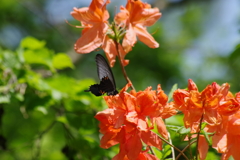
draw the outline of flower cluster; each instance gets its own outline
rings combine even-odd
[[[240,155],[237,150],[240,146],[240,91],[234,96],[229,90],[230,86],[227,82],[220,86],[215,82],[207,86],[203,91],[199,92],[195,83],[189,78],[187,89],[177,89],[173,94],[173,102],[168,103],[168,97],[158,84],[157,90],[154,90],[150,87],[143,91],[136,92],[132,84],[126,74],[124,67],[130,62],[124,59],[127,53],[131,51],[138,39],[152,49],[160,46],[147,31],[146,27],[153,25],[162,16],[158,8],[151,8],[150,4],[144,3],[140,0],[127,0],[126,6],[120,6],[120,12],[115,15],[113,23],[109,23],[109,13],[106,8],[111,0],[92,0],[90,7],[78,8],[74,8],[71,14],[76,20],[80,21],[81,25],[75,27],[83,28],[81,37],[77,41],[75,45],[75,52],[84,54],[91,52],[97,48],[101,47],[105,52],[111,67],[114,67],[116,57],[118,57],[125,77],[128,83],[117,95],[104,97],[108,107],[108,109],[98,112],[95,117],[100,121],[100,133],[102,134],[101,143],[101,148],[108,148],[118,144],[120,148],[119,152],[112,160],[159,160],[155,155],[148,152],[152,146],[162,151],[162,140],[168,139],[168,133],[163,120],[176,114],[177,110],[182,112],[184,116],[183,120],[185,128],[190,128],[192,135],[185,138],[189,140],[197,136],[197,155],[202,160],[206,158],[209,147],[207,139],[211,138],[212,142],[212,147],[222,154],[222,160],[226,160],[232,155],[234,159],[240,160]],[[156,128],[161,137],[152,130]],[[132,91],[126,92],[131,85]],[[184,153],[179,153],[184,156]]]
[[[229,158],[230,154],[231,155],[238,160],[240,157],[239,153],[235,152],[236,148],[240,148],[240,143],[235,143],[240,141],[240,127],[239,118],[240,98],[240,92],[238,92],[234,98],[233,94],[229,90],[230,87],[228,83],[226,83],[221,86],[214,82],[212,85],[208,85],[202,92],[199,92],[197,87],[195,83],[190,79],[188,82],[188,89],[179,89],[174,92],[173,96],[175,107],[179,110],[183,112],[184,116],[184,124],[186,128],[190,128],[192,133],[196,133],[200,132],[200,123],[205,123],[207,124],[204,130],[210,133],[214,133],[213,137],[213,146],[221,153],[224,160]],[[205,159],[207,154],[208,148],[208,144],[204,136],[200,136],[198,148],[200,156],[200,159]],[[236,130],[232,128],[236,126]],[[232,141],[234,143],[228,143]]]
[[[161,150],[162,148],[162,142],[158,135],[152,131],[152,130],[156,124],[159,134],[166,139],[168,139],[168,136],[165,124],[164,124],[163,120],[172,116],[176,114],[176,110],[173,106],[173,103],[167,103],[168,99],[166,94],[163,91],[159,84],[157,91],[153,90],[149,87],[143,91],[136,92],[133,90],[128,93],[126,91],[131,84],[127,84],[121,91],[118,95],[114,96],[105,96],[104,98],[108,106],[108,109],[97,113],[98,114],[94,117],[100,121],[100,131],[103,135],[101,142],[101,148],[108,148],[116,144],[120,144],[120,150],[118,154],[112,160],[120,160],[124,159],[128,160],[137,160],[135,159],[144,160],[157,160],[157,157],[151,154],[148,154],[148,146],[153,146]],[[142,150],[143,146],[143,141],[146,146],[146,150]]]
[[[71,14],[75,19],[81,22],[81,26],[76,26],[79,28],[83,28],[82,32],[82,36],[78,39],[74,47],[76,52],[85,54],[90,52],[100,47],[104,50],[112,68],[114,65],[116,56],[118,56],[124,66],[130,62],[128,60],[124,60],[125,55],[129,52],[137,41],[137,37],[144,43],[150,47],[155,48],[159,47],[159,45],[149,33],[147,32],[146,27],[153,25],[161,16],[158,8],[152,8],[149,4],[141,2],[141,0],[128,0],[126,7],[121,6],[120,11],[114,18],[115,22],[111,24],[108,22],[109,14],[106,8],[107,4],[109,4],[111,0],[92,0],[92,1],[89,7],[79,8],[74,8]],[[119,43],[122,39],[122,44]]]

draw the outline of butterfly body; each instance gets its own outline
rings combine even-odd
[[[85,90],[86,92],[90,92],[89,91],[95,95],[96,96],[100,96],[106,93],[108,94],[106,95],[114,95],[118,94],[118,90],[117,92],[116,87],[115,81],[113,75],[113,74],[109,65],[103,56],[99,54],[96,55],[97,70],[98,76],[100,80],[100,84],[95,84],[90,86],[89,89],[90,90]]]

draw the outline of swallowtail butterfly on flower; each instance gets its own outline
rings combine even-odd
[[[100,96],[106,93],[108,94],[106,95],[114,95],[118,94],[118,91],[116,90],[116,86],[113,74],[111,69],[108,63],[102,55],[98,54],[96,56],[97,70],[98,76],[100,80],[100,84],[95,84],[90,86],[88,90],[85,90],[85,92],[90,92],[97,96]]]

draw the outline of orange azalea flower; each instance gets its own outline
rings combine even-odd
[[[159,149],[162,149],[162,144],[161,140],[156,133],[151,131],[154,127],[155,123],[159,132],[163,137],[167,138],[167,132],[166,127],[163,122],[162,118],[167,118],[177,113],[176,112],[172,105],[167,103],[168,98],[161,89],[159,84],[157,91],[151,90],[151,87],[149,87],[144,91],[134,92],[136,91],[126,92],[126,91],[131,84],[127,84],[121,91],[120,93],[114,96],[105,96],[104,98],[109,108],[104,111],[100,112],[99,111],[95,117],[100,121],[100,131],[103,135],[101,142],[101,147],[108,148],[118,143],[120,144],[120,152],[115,157],[115,159],[124,159],[135,160],[139,157],[152,157],[142,153],[142,142],[149,146],[153,146]],[[150,118],[151,124],[150,126],[148,118]]]
[[[228,91],[230,87],[229,84],[226,83],[221,86],[214,82],[212,85],[208,85],[202,92],[198,92],[197,86],[195,84],[191,79],[189,79],[188,90],[179,89],[175,91],[173,97],[176,108],[180,109],[184,114],[184,123],[186,128],[191,128],[191,133],[195,133],[199,132],[199,126],[200,120],[207,123],[207,125],[204,129],[209,132],[216,132],[216,135],[213,136],[217,137],[222,131],[227,129],[223,127],[225,122],[226,116],[229,116],[235,113],[239,110],[240,104],[238,100],[240,92],[236,96],[236,98]],[[199,150],[200,159],[205,159],[208,149],[208,145],[204,137],[200,135],[199,139],[198,152]]]
[[[114,40],[109,37],[108,34],[114,34],[111,28],[108,23],[109,15],[108,11],[106,9],[106,5],[111,2],[108,0],[105,3],[104,0],[92,0],[92,2],[89,7],[79,8],[80,9],[74,8],[75,9],[71,13],[72,16],[77,20],[81,22],[82,26],[77,26],[77,28],[83,28],[82,32],[82,36],[79,38],[75,44],[74,48],[77,53],[83,53],[81,54],[89,53],[98,48],[101,47],[104,51],[105,52],[111,67],[113,67],[115,63],[115,59],[119,52],[120,56],[121,62],[125,67],[129,62],[128,60],[124,60],[126,53],[123,49],[121,45],[114,42]]]
[[[132,50],[132,48],[136,42],[137,41],[136,36],[138,37],[140,41],[141,41],[151,48],[155,48],[159,47],[159,45],[149,33],[147,32],[146,27],[153,25],[161,16],[161,13],[160,13],[158,8],[152,8],[149,4],[141,2],[141,0],[128,0],[126,7],[121,6],[120,10],[122,11],[115,16],[115,20],[117,24],[121,25],[127,29],[126,34],[123,40],[123,45],[122,43],[125,52],[127,53]]]
[[[228,94],[228,90],[230,86],[226,83],[221,86],[221,87],[215,83],[211,84],[213,85],[208,85],[202,92],[198,92],[198,90],[194,82],[190,79],[189,78],[188,90],[180,89],[179,89],[175,91],[173,96],[174,102],[176,107],[184,113],[184,123],[186,128],[191,128],[191,133],[195,133],[199,131],[199,125],[201,117],[203,116],[203,122],[205,122],[212,126],[220,125],[221,121],[221,114],[220,114],[218,109],[220,109],[221,105],[223,105],[226,98]],[[229,103],[230,103],[228,99],[227,101]],[[226,106],[224,107],[228,107],[230,106]]]
[[[240,111],[237,111],[236,113],[230,116],[225,116],[224,118],[224,122],[219,130],[220,132],[215,134],[213,137],[213,148],[217,149],[218,153],[222,153],[222,160],[228,160],[231,155],[236,160],[240,160],[239,147],[240,149]],[[239,96],[240,92],[239,92],[237,96]]]
[[[109,15],[109,14],[107,10],[106,9],[106,5],[111,2],[108,0],[105,3],[104,0],[92,0],[92,1],[89,7],[79,8],[80,9],[74,8],[71,14],[75,19],[81,22],[83,30],[82,32],[82,36],[78,39],[74,47],[75,51],[78,53],[88,53],[92,51],[101,46],[106,35],[107,30],[109,29],[107,19],[108,21]]]

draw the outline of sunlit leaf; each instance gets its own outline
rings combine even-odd
[[[2,55],[1,60],[2,58],[1,62],[2,61],[1,63],[4,67],[9,68],[13,68],[11,69],[16,68],[20,68],[21,64],[20,66],[19,60],[16,53],[8,50],[6,50],[2,52]]]
[[[67,124],[68,124],[68,121],[66,117],[64,116],[59,116],[59,118],[58,116],[56,120],[62,123]]]
[[[191,130],[190,128],[181,127],[178,131],[179,134],[183,134],[184,136],[184,134],[188,134],[192,131]]]
[[[51,93],[52,93],[52,97],[53,99],[58,101],[62,99],[63,96],[62,93],[54,89],[53,89]]]
[[[175,132],[179,131],[182,127],[180,126],[170,125],[166,125],[166,127],[170,130],[174,131]]]
[[[9,103],[10,101],[10,95],[0,95],[0,103]]]
[[[45,115],[49,114],[48,113],[48,112],[44,106],[39,106],[34,109],[44,114]]]
[[[172,153],[171,148],[171,146],[169,145],[164,145],[163,152],[163,153],[162,159],[164,159]]]
[[[174,84],[171,89],[168,95],[168,101],[169,103],[172,99],[173,93],[176,89],[177,90],[178,85],[176,84]]]
[[[207,141],[209,145],[211,144],[208,134],[205,130],[202,130],[201,133],[203,134]]]
[[[35,64],[44,65],[48,67],[51,71],[55,71],[54,70],[52,62],[53,56],[53,52],[45,48],[42,48],[38,50],[26,50],[24,53],[24,57],[26,62],[30,64]]]
[[[70,58],[70,57],[63,53],[59,53],[53,57],[53,64],[54,68],[58,69],[62,69],[70,67],[68,68],[74,68],[74,66]]]
[[[42,79],[41,75],[38,74],[34,72],[30,71],[28,71],[25,76],[25,77],[19,80],[20,83],[27,83],[34,88],[42,91],[51,90],[51,87]]]
[[[162,151],[161,151],[154,147],[152,147],[153,150],[155,155],[160,159],[162,159],[163,155]]]
[[[16,93],[15,96],[16,99],[20,101],[23,101],[24,99],[23,95],[19,93]]]
[[[45,41],[41,41],[36,39],[37,38],[31,37],[28,37],[24,38],[21,42],[20,46],[23,48],[34,49],[39,49],[44,47],[45,45]]]

